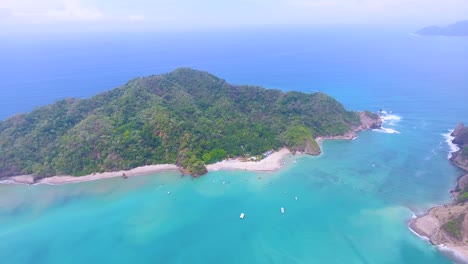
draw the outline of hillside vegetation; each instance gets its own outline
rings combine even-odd
[[[317,149],[316,137],[341,135],[360,125],[359,113],[347,111],[338,101],[322,93],[309,94],[297,92],[285,92],[257,87],[232,85],[208,73],[182,67],[170,73],[134,79],[123,86],[87,99],[67,99],[36,109],[30,113],[14,116],[0,123],[0,177],[25,174],[32,174],[42,177],[57,175],[71,175],[78,176],[98,172],[128,169],[144,165],[169,163],[180,165],[187,174],[200,175],[206,172],[205,165],[230,157],[252,156],[285,146],[297,150],[308,148]]]

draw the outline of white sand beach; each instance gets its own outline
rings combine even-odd
[[[171,164],[160,164],[158,165],[151,165],[139,167],[130,170],[124,171],[97,173],[84,176],[77,177],[71,176],[56,176],[44,178],[38,181],[37,184],[45,184],[56,185],[61,184],[83,182],[116,177],[122,177],[124,174],[128,177],[130,177],[169,171],[178,171],[178,166]]]
[[[237,159],[226,160],[212,164],[207,166],[208,171],[227,170],[236,170],[259,171],[273,171],[278,169],[282,167],[281,161],[287,156],[292,154],[286,147],[280,150],[271,154],[267,157],[259,161],[244,161]]]
[[[30,175],[13,176],[1,181],[0,184],[41,184],[58,185],[63,184],[84,182],[117,177],[123,177],[123,175],[130,177],[153,174],[162,172],[175,171],[180,171],[179,167],[173,164],[161,164],[157,165],[151,165],[139,167],[129,170],[124,170],[112,172],[96,173],[88,175],[76,177],[77,176],[58,176],[48,177],[35,181],[34,176]],[[282,167],[281,161],[291,153],[288,149],[284,148],[271,154],[267,157],[259,161],[243,161],[239,158],[235,159],[226,160],[213,164],[207,166],[208,171],[227,170],[267,171],[273,171]]]

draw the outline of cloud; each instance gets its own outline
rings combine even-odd
[[[284,0],[283,5],[298,17],[310,17],[309,21],[324,21],[331,20],[343,23],[361,22],[366,23],[398,23],[402,22],[417,23],[436,23],[441,22],[449,23],[461,19],[466,19],[468,11],[468,0],[446,0],[442,1],[438,0]]]
[[[0,20],[7,18],[11,16],[11,11],[9,9],[5,8],[0,8]]]
[[[84,6],[80,1],[74,0],[66,0],[63,7],[64,8],[49,10],[44,13],[44,17],[48,19],[54,20],[69,21],[93,21],[98,20],[104,17],[104,15],[98,8],[91,6]]]
[[[126,18],[130,21],[141,21],[145,20],[145,16],[143,15],[130,15]]]
[[[45,0],[41,1],[33,0],[0,0],[0,18],[2,18],[13,24],[36,24],[45,23],[68,22],[95,21],[104,18],[104,13],[98,8],[88,4],[84,4],[83,1],[77,0]]]
[[[466,19],[468,12],[468,0],[310,0],[239,0],[235,1],[195,0],[177,0],[171,1],[151,0],[0,0],[0,22],[12,30],[19,29],[22,25],[27,29],[30,24],[43,25],[53,28],[68,28],[72,25],[78,28],[120,30],[124,28],[140,30],[144,28],[178,29],[207,28],[247,27],[261,25],[303,25],[326,24],[402,24],[423,26],[433,24],[448,24],[457,20]]]

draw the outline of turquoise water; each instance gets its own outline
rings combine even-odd
[[[468,38],[418,38],[396,30],[388,32],[297,29],[285,32],[274,31],[188,34],[183,36],[134,36],[124,39],[118,36],[1,36],[0,53],[4,59],[0,69],[5,73],[0,82],[0,119],[69,95],[85,97],[118,85],[135,76],[164,72],[178,66],[190,66],[212,72],[234,83],[249,83],[288,90],[323,91],[337,98],[351,109],[388,110],[401,120],[388,120],[383,126],[400,133],[362,132],[355,141],[327,141],[323,143],[323,154],[318,157],[301,156],[288,158],[280,171],[269,173],[254,173],[242,171],[217,171],[196,179],[169,173],[131,178],[127,180],[115,179],[59,186],[26,186],[0,185],[0,259],[12,263],[333,263],[452,263],[448,258],[408,230],[407,223],[415,213],[422,213],[433,205],[450,202],[449,192],[461,171],[447,163],[449,148],[443,135],[460,121],[467,123],[468,74]],[[241,212],[246,214],[245,220],[238,219]],[[26,69],[28,78],[23,78]]]

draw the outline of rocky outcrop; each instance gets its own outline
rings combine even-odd
[[[380,116],[376,114],[369,111],[358,112],[360,119],[360,124],[354,127],[349,131],[341,135],[335,136],[318,137],[316,141],[320,143],[323,140],[335,139],[348,140],[353,140],[357,137],[357,133],[365,130],[372,129],[377,129],[381,128],[382,124],[382,120]]]
[[[457,166],[467,171],[468,171],[468,127],[465,127],[463,123],[460,123],[456,128],[451,134],[454,138],[452,142],[458,145],[460,149],[459,151],[452,153],[452,157],[451,157],[450,161]]]
[[[459,136],[464,132],[465,128],[463,123],[459,123],[455,129],[451,134],[451,136],[455,137]],[[456,144],[458,144],[457,142]]]
[[[454,200],[459,202],[460,201],[462,200],[462,197],[459,196],[464,193],[466,191],[468,191],[468,174],[464,174],[457,180],[457,184],[455,188],[451,192]]]
[[[317,141],[312,137],[308,137],[310,138],[305,138],[302,143],[293,147],[290,147],[289,150],[293,154],[304,154],[316,156],[321,154],[321,150],[319,145]],[[319,140],[320,138],[316,139]]]
[[[464,153],[468,152],[468,146],[465,146],[465,147],[454,153],[452,155],[451,159],[450,159],[453,164],[465,170],[466,171],[468,171],[468,155]]]
[[[321,152],[321,150],[318,144],[315,140],[306,140],[303,151],[305,154],[312,155],[319,155]]]
[[[410,228],[417,233],[428,238],[433,245],[443,245],[459,253],[465,259],[457,259],[456,263],[468,263],[468,203],[467,203],[460,199],[462,194],[468,186],[468,174],[467,174],[459,178],[456,190],[452,191],[455,201],[453,204],[434,207],[425,215],[419,217],[410,223]]]
[[[361,123],[359,126],[354,128],[354,132],[357,132],[362,131],[368,129],[376,129],[381,128],[382,124],[382,120],[379,115],[376,114],[368,111],[363,111],[365,112],[359,112]]]
[[[435,245],[446,244],[446,245],[463,246],[467,247],[466,242],[468,239],[468,204],[464,203],[459,203],[459,204],[439,206],[431,209],[428,214],[418,218],[413,222],[411,227],[420,234],[429,238],[431,243]]]
[[[449,205],[438,206],[431,209],[428,214],[417,218],[409,225],[413,230],[419,234],[428,237],[431,243],[435,245],[443,245],[455,250],[464,256],[468,263],[468,174],[466,173],[457,180],[457,185],[455,189],[451,191],[454,199],[453,203]],[[461,122],[451,134],[454,138],[452,142],[459,145],[460,150],[452,154],[450,161],[455,165],[468,172],[468,160],[466,157],[466,148],[465,143],[468,142],[468,129]]]

